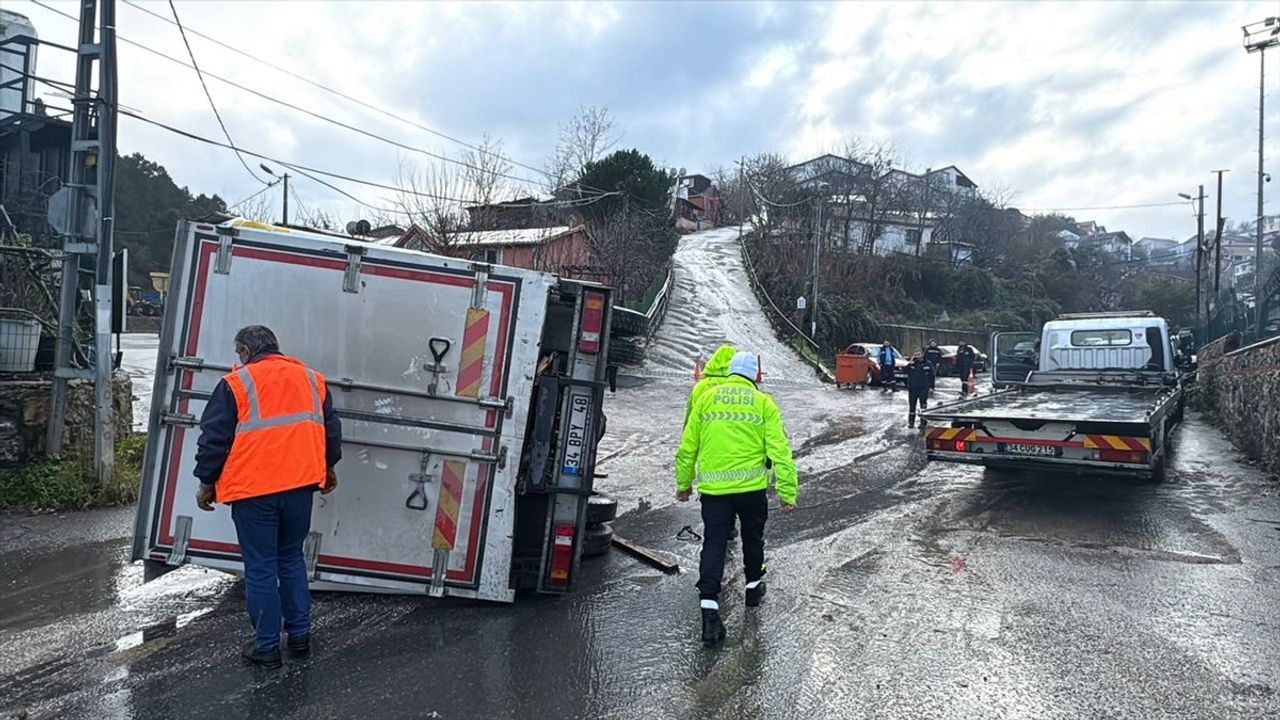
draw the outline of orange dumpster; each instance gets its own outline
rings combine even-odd
[[[837,354],[835,360],[835,375],[837,387],[865,386],[868,382],[871,359],[866,349],[860,345],[855,344],[849,346],[842,352]]]

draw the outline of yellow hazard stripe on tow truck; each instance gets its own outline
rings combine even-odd
[[[1148,438],[1105,435],[1085,435],[1083,442],[1085,448],[1094,449],[1151,452],[1151,442]]]

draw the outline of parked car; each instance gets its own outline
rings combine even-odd
[[[859,342],[851,344],[849,348],[856,346],[864,348],[870,358],[870,384],[880,384],[880,374],[879,355],[883,343],[873,343]],[[906,377],[906,371],[910,360],[896,348],[893,347],[895,372],[895,382],[905,383]]]
[[[941,366],[938,369],[938,376],[955,375],[955,355],[959,345],[938,345],[943,354]],[[976,373],[981,373],[987,370],[988,362],[988,358],[986,354],[974,348],[975,354],[975,358],[973,369]]]

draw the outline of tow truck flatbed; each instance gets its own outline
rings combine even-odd
[[[924,413],[925,419],[971,418],[976,420],[999,419],[1003,420],[1126,423],[1146,422],[1148,417],[1160,405],[1161,395],[1168,393],[1168,388],[1155,387],[1129,390],[1086,388],[1046,387],[1003,391],[940,405]]]

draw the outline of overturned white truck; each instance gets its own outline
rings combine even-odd
[[[373,245],[342,237],[230,220],[217,224],[183,221],[177,229],[154,390],[132,557],[145,561],[148,578],[185,562],[236,572],[242,567],[230,513],[223,507],[209,514],[196,508],[193,470],[199,418],[213,387],[235,362],[233,336],[242,325],[261,324],[273,328],[286,352],[325,374],[344,432],[339,490],[329,496],[316,495],[305,551],[313,588],[458,596],[508,602],[521,590],[563,594],[572,587],[587,536],[597,442],[603,431],[602,405],[612,301],[610,288],[532,271]]]

